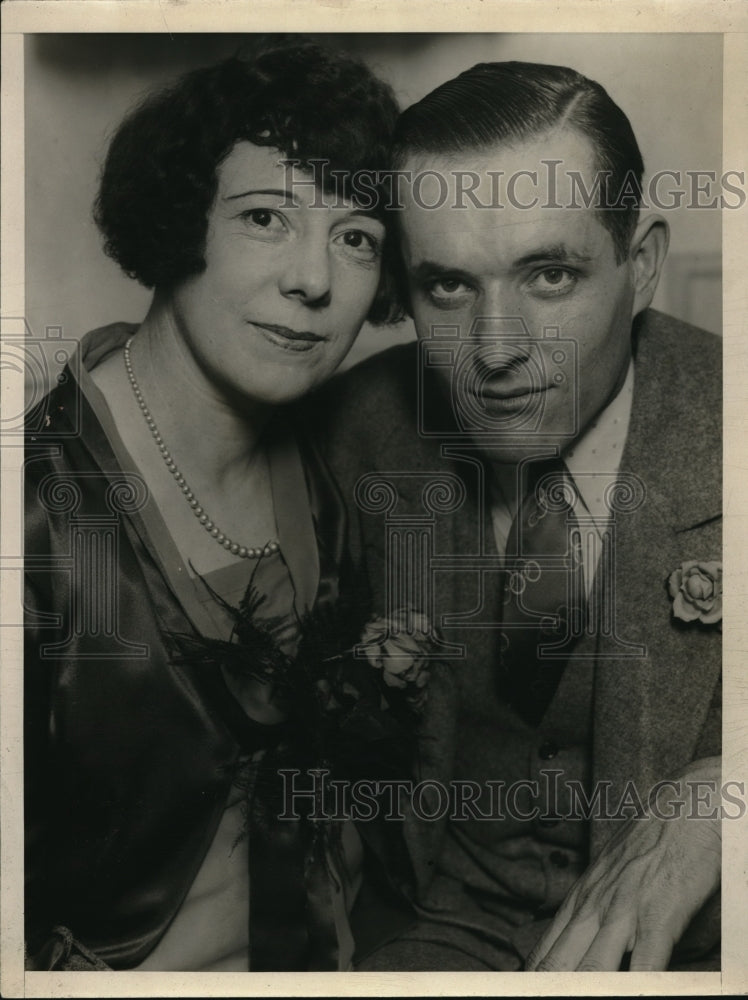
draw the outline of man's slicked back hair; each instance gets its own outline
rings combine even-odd
[[[566,67],[519,62],[480,63],[437,88],[401,115],[395,133],[393,158],[395,166],[401,168],[410,154],[453,154],[530,140],[559,127],[574,129],[587,138],[595,152],[595,167],[601,183],[592,205],[600,211],[602,223],[611,233],[618,262],[625,260],[637,224],[644,167],[639,147],[628,119],[601,85]]]

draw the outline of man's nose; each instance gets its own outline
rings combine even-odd
[[[310,237],[297,240],[288,250],[284,260],[284,265],[279,284],[280,291],[285,297],[297,299],[310,307],[320,307],[329,304],[331,293],[331,271],[328,240]]]
[[[498,337],[519,340],[531,337],[530,330],[522,314],[522,300],[512,282],[498,279],[486,283],[478,304],[479,310],[473,314],[470,339],[479,344],[483,340],[495,341]]]
[[[495,301],[483,304],[489,306],[490,311],[483,309],[480,315],[473,317],[469,339],[472,349],[473,364],[488,371],[496,372],[511,369],[527,361],[533,350],[532,336],[525,320],[507,300],[502,303]]]
[[[521,315],[497,314],[489,314],[483,313],[473,318],[469,336],[472,341],[479,345],[482,341],[494,342],[499,338],[519,341],[531,339],[531,333],[525,320]]]

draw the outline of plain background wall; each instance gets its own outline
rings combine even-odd
[[[127,278],[103,255],[90,210],[108,137],[130,105],[147,90],[181,72],[229,55],[241,45],[254,46],[263,36],[233,35],[53,35],[27,36],[25,53],[26,247],[26,316],[33,333],[40,337],[47,326],[62,327],[64,337],[79,337],[89,329],[117,320],[139,321],[147,309],[150,293]],[[568,65],[599,81],[629,116],[643,153],[648,176],[662,169],[722,171],[722,35],[713,34],[349,34],[309,36],[359,55],[394,87],[403,108],[475,62],[511,59]],[[684,299],[682,261],[718,263],[721,246],[720,212],[682,208],[666,213],[672,232],[670,266],[666,271],[654,305],[718,332],[721,324],[719,272]],[[413,335],[411,323],[389,330],[363,330],[346,363]]]

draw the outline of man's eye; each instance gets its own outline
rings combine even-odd
[[[430,283],[429,288],[429,292],[434,298],[447,299],[458,297],[469,291],[469,286],[464,282],[457,278],[440,278]]]
[[[373,235],[362,230],[347,230],[335,237],[334,243],[360,260],[371,261],[377,260],[381,253],[381,242]]]
[[[570,290],[576,284],[577,278],[576,274],[564,268],[552,267],[541,270],[531,281],[531,287],[541,294],[560,294]]]

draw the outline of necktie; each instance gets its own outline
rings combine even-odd
[[[526,465],[526,488],[508,537],[503,592],[500,685],[502,694],[530,725],[538,725],[556,690],[576,638],[580,633],[586,604],[578,522],[573,510],[575,488],[567,468],[560,457]]]

